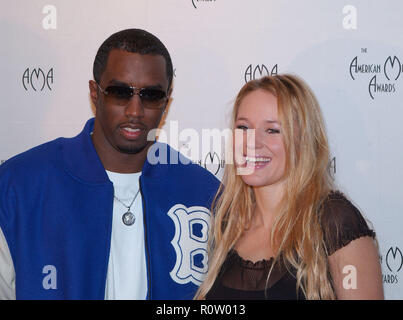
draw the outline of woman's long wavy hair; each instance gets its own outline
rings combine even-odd
[[[333,180],[329,172],[330,155],[325,126],[319,105],[313,93],[306,83],[295,75],[284,74],[266,77],[246,83],[240,91],[235,102],[232,115],[232,127],[234,131],[239,105],[245,96],[256,90],[263,90],[277,97],[279,121],[286,153],[285,188],[280,205],[280,209],[275,218],[269,240],[275,256],[274,263],[282,263],[286,266],[295,268],[297,284],[296,290],[301,289],[307,299],[336,299],[328,268],[327,255],[321,224],[321,210],[323,202],[333,188]],[[212,209],[214,216],[209,241],[209,270],[205,280],[200,287],[195,298],[203,300],[214,284],[229,250],[233,248],[245,229],[250,225],[255,206],[255,199],[253,188],[245,183],[237,173],[235,165],[229,163],[225,169],[221,185],[213,202]]]

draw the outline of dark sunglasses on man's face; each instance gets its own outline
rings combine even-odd
[[[135,95],[139,95],[143,105],[145,108],[156,109],[163,107],[163,103],[167,95],[165,91],[159,89],[153,88],[138,88],[130,86],[120,85],[112,85],[102,89],[98,83],[97,84],[100,90],[105,96],[109,103],[116,105],[123,106],[127,106],[131,98]]]

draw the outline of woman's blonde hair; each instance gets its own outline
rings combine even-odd
[[[323,117],[318,103],[313,93],[306,83],[295,75],[284,74],[266,77],[246,83],[237,96],[233,109],[231,126],[233,130],[239,107],[244,97],[255,90],[263,90],[272,94],[277,98],[279,120],[286,153],[285,192],[280,204],[280,211],[276,215],[269,240],[275,256],[274,263],[282,263],[286,266],[292,266],[296,271],[297,289],[301,289],[307,299],[335,299],[335,295],[331,282],[323,233],[321,227],[321,208],[323,202],[333,188],[333,180],[329,171],[330,154]],[[234,246],[243,232],[250,224],[255,206],[255,199],[252,187],[245,184],[236,171],[235,165],[229,163],[225,169],[221,185],[213,202],[212,211],[214,216],[209,241],[209,270],[205,280],[200,287],[196,295],[196,299],[203,299],[213,286],[228,253]]]

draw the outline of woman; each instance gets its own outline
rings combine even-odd
[[[235,165],[227,165],[221,186],[213,205],[214,217],[210,240],[209,273],[196,294],[196,299],[383,299],[382,278],[374,231],[370,230],[361,214],[344,195],[336,191],[328,169],[330,158],[324,123],[318,103],[309,87],[298,77],[291,75],[278,75],[247,82],[238,94],[233,111],[232,128],[241,135],[235,133],[234,150]]]

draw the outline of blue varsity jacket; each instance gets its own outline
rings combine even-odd
[[[13,157],[0,166],[0,226],[7,240],[16,273],[16,299],[104,299],[111,237],[113,202],[114,189],[93,146],[90,135],[93,128],[94,119],[90,119],[80,134],[73,138],[62,138],[46,143]],[[145,162],[140,179],[140,188],[143,201],[148,287],[147,299],[192,299],[208,268],[206,247],[209,228],[210,206],[220,182],[210,172],[195,164],[182,164],[183,156],[165,144],[156,142],[149,150],[162,162],[156,163]],[[49,276],[53,282],[49,286]],[[168,164],[164,163],[166,155]]]

